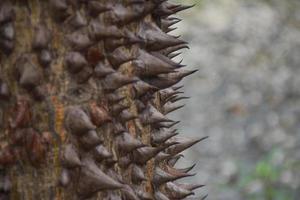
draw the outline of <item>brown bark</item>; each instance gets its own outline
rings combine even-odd
[[[181,65],[169,60],[166,53],[164,58],[157,56],[144,57],[140,51],[162,53],[171,51],[168,47],[182,48],[182,42],[162,32],[156,35],[153,27],[147,36],[146,28],[151,24],[159,27],[161,11],[159,1],[101,1],[51,0],[47,1],[35,0],[17,0],[0,2],[1,53],[0,58],[0,159],[3,187],[0,192],[0,199],[92,199],[154,199],[159,187],[153,183],[154,169],[159,166],[167,171],[168,167],[165,160],[157,161],[154,157],[159,151],[163,151],[168,143],[154,144],[151,140],[151,132],[161,129],[161,122],[168,121],[160,116],[163,109],[160,92],[153,93],[152,90],[163,89],[176,83],[191,72],[178,73],[173,70]],[[71,144],[79,158],[79,165],[65,162],[62,155]],[[118,125],[141,143],[133,149],[120,145],[126,142],[124,131],[117,132]],[[145,172],[146,181],[133,182],[132,171],[136,165]],[[142,83],[151,88],[138,92],[136,83]],[[99,144],[103,158],[95,157],[95,149]],[[144,64],[138,71],[135,65],[139,57]],[[143,163],[141,161],[157,149],[152,158]],[[70,181],[63,179],[65,171],[69,174]],[[115,100],[111,95],[123,97],[120,101]],[[174,176],[179,176],[179,171],[170,170]],[[176,101],[177,96],[170,95],[168,99]],[[153,115],[150,104],[157,109]],[[107,154],[103,155],[103,147],[107,150]],[[144,198],[138,191],[149,196]],[[100,180],[108,183],[96,184]],[[152,68],[147,69],[147,62]],[[165,191],[163,185],[160,191]],[[165,153],[173,150],[169,148]],[[73,155],[67,159],[77,157]],[[169,194],[170,200],[173,194]]]

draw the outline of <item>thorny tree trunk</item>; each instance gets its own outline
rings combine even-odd
[[[101,0],[96,1],[80,0],[1,0],[0,5],[0,134],[0,161],[1,169],[0,199],[58,199],[109,199],[113,200],[124,199],[132,200],[141,199],[182,199],[192,194],[192,190],[202,186],[175,183],[171,182],[189,175],[190,168],[176,170],[173,166],[180,157],[179,153],[201,140],[181,139],[171,127],[176,123],[164,115],[181,107],[171,104],[185,97],[179,97],[180,87],[173,86],[184,77],[194,72],[181,69],[182,65],[170,60],[177,55],[174,51],[187,47],[183,41],[166,33],[171,30],[170,26],[181,20],[168,16],[189,7],[172,4],[162,0],[115,0],[111,1]]]

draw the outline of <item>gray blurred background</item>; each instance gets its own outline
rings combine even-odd
[[[171,119],[180,119],[182,123],[176,127],[185,135],[191,137],[199,137],[208,135],[210,138],[185,152],[185,157],[180,164],[180,167],[198,163],[194,170],[198,174],[191,179],[186,180],[206,184],[206,188],[197,190],[198,195],[209,194],[208,199],[213,200],[300,200],[300,0],[189,0],[176,2],[187,4],[197,3],[196,7],[178,15],[185,20],[177,25],[178,29],[170,33],[176,35],[181,34],[189,43],[191,49],[183,52],[184,63],[193,68],[198,68],[199,72],[184,81],[186,95],[193,97],[189,100],[185,100],[186,107],[171,115]]]

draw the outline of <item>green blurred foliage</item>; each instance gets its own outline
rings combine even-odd
[[[256,164],[255,171],[255,175],[258,178],[262,179],[268,182],[272,182],[277,180],[279,175],[279,171],[273,166],[272,165],[272,164],[265,160],[262,160]]]
[[[299,167],[297,163],[289,163],[283,162],[278,165],[273,162],[275,156],[278,149],[273,149],[272,151],[257,162],[253,168],[247,170],[245,166],[241,166],[240,172],[236,185],[231,186],[242,191],[244,195],[245,199],[254,200],[296,200],[296,197],[292,194],[295,194],[295,191],[291,191],[290,187],[285,185],[280,182],[280,178],[286,169],[291,169],[298,166],[299,171]],[[247,191],[252,184],[257,184],[262,187],[256,191],[252,192]]]

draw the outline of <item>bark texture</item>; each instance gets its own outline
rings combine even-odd
[[[164,116],[169,113],[182,107],[172,104],[186,97],[179,96],[181,87],[173,86],[185,77],[195,72],[182,69],[184,66],[171,60],[177,53],[172,53],[186,47],[185,42],[166,33],[173,30],[169,27],[181,20],[169,16],[190,7],[172,4],[161,0],[115,0],[111,1],[65,0],[21,0],[7,1],[0,1],[0,138],[0,158],[1,172],[0,199],[60,199],[103,199],[112,200],[183,199],[193,194],[192,190],[202,186],[174,183],[178,179],[192,175],[188,173],[192,168],[180,169],[174,168],[176,161],[181,157],[179,153],[202,139],[185,139],[176,136],[177,132],[171,128],[177,123]]]

